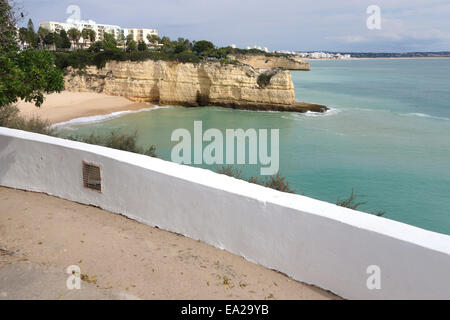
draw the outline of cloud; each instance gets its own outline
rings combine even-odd
[[[229,0],[225,1],[213,0],[129,0],[125,1],[111,0],[62,0],[58,1],[38,0],[21,0],[29,15],[35,22],[53,20],[65,21],[67,17],[66,9],[71,3],[80,6],[83,19],[91,19],[100,23],[115,24],[125,27],[140,27],[157,28],[161,34],[176,38],[180,36],[195,40],[208,39],[219,45],[227,45],[234,43],[241,47],[255,44],[272,49],[299,50],[318,50],[343,51],[350,49],[361,51],[375,50],[382,51],[406,51],[412,48],[423,51],[450,50],[450,39],[448,31],[450,27],[450,5],[448,0],[379,0],[375,1],[361,0],[317,0],[313,1],[295,0]],[[366,8],[372,4],[380,5],[382,18],[382,30],[368,30],[366,26]]]
[[[328,37],[324,38],[328,40],[338,41],[346,43],[360,43],[368,41],[369,40],[365,37],[357,35],[348,35],[344,36],[342,36]]]

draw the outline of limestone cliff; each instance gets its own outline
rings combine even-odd
[[[134,101],[147,101],[167,105],[199,106],[214,105],[228,107],[259,110],[272,110],[304,112],[310,110],[322,112],[327,109],[322,106],[296,103],[293,83],[289,72],[277,70],[271,72],[265,85],[257,84],[262,72],[249,66],[207,62],[198,64],[148,60],[143,62],[115,61],[107,62],[105,67],[101,69],[91,66],[82,71],[69,69],[65,79],[66,90],[73,91],[91,91],[126,97]]]
[[[290,56],[269,56],[254,54],[240,54],[238,55],[230,55],[229,58],[236,60],[244,64],[250,65],[255,68],[270,69],[275,69],[277,68],[285,70],[298,70],[309,71],[310,67],[309,63],[304,61],[300,58],[294,55]]]

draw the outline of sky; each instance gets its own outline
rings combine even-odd
[[[153,28],[157,29],[160,36],[165,35],[173,39],[183,37],[192,40],[209,40],[219,46],[235,45],[242,48],[255,45],[274,50],[303,51],[376,52],[446,51],[450,51],[450,0],[315,0],[309,1],[299,0],[146,0],[69,0],[17,0],[21,3],[27,18],[31,18],[37,27],[40,21],[58,21],[63,22],[72,14],[65,12],[71,4],[80,7],[81,19],[90,19],[100,23],[118,25],[122,27]],[[367,8],[372,5],[378,6],[380,10],[380,29],[367,28],[367,20],[373,21],[373,12],[367,13]]]

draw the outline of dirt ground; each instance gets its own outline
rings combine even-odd
[[[334,295],[321,289],[298,282],[280,273],[247,261],[240,257],[198,241],[142,224],[122,216],[93,207],[72,202],[43,194],[0,187],[0,299],[230,299],[337,299]],[[71,265],[78,265],[81,271],[81,290],[67,290],[66,285],[66,268]]]

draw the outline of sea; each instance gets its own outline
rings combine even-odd
[[[215,107],[189,108],[168,106],[145,109],[139,112],[122,112],[105,116],[90,117],[67,122],[57,127],[63,135],[107,134],[112,131],[137,134],[139,146],[148,147],[154,144],[159,157],[170,161],[172,148],[178,143],[171,141],[172,132],[179,128],[189,129],[193,136],[194,121],[202,121],[203,129],[216,128],[225,133],[225,129],[279,129],[279,171],[294,190],[309,197],[333,203],[348,198],[352,191],[358,196],[356,200],[365,203],[357,209],[370,213],[385,211],[383,218],[391,219],[429,230],[450,235],[450,58],[420,58],[416,59],[360,59],[325,61],[311,61],[311,71],[292,71],[291,75],[295,86],[296,100],[326,105],[331,109],[324,114],[248,111]],[[247,177],[259,175],[260,165],[238,165],[238,169]],[[196,165],[216,172],[222,165]]]

